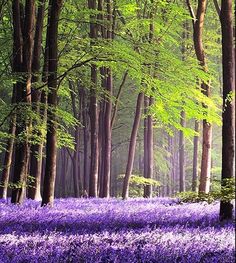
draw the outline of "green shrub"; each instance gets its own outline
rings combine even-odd
[[[175,196],[179,198],[180,202],[200,202],[205,201],[209,203],[211,203],[216,200],[229,201],[235,199],[235,178],[231,178],[233,179],[226,179],[222,182],[222,186],[220,181],[217,181],[213,182],[211,191],[208,194],[204,193],[200,193],[189,191],[179,193]]]

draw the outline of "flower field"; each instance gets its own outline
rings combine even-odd
[[[178,204],[177,200],[165,198],[145,199],[132,199],[125,201],[114,199],[107,200],[101,199],[57,199],[53,208],[45,207],[41,208],[39,203],[32,201],[26,201],[21,207],[0,201],[0,263],[11,262],[11,263],[26,262],[122,262],[126,263],[145,262],[187,262],[191,263],[200,262],[216,262],[229,263],[235,261],[235,235],[233,223],[220,223],[218,219],[219,207],[218,201],[209,205],[204,203],[194,204]]]

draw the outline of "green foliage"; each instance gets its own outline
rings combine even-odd
[[[149,185],[153,187],[154,187],[154,192],[156,195],[155,191],[158,191],[158,187],[161,185],[159,181],[152,179],[148,178],[144,178],[144,177],[140,175],[136,175],[132,174],[130,178],[129,195],[131,197],[143,197],[144,186],[148,186]],[[118,176],[118,179],[123,182],[124,176],[126,175],[122,174]]]
[[[235,199],[235,178],[231,178],[233,179],[224,179],[222,182],[222,186],[220,182],[221,181],[215,181],[213,182],[211,191],[208,194],[204,193],[199,193],[190,191],[178,193],[177,196],[181,202],[200,202],[205,201],[209,203],[210,203],[216,200],[229,201],[231,201]]]
[[[33,184],[35,182],[35,178],[29,175],[27,177],[27,181],[19,182],[15,183],[11,182],[8,183],[7,187],[10,189],[18,189],[24,187],[34,187]],[[0,181],[0,187],[4,187],[5,186],[1,184],[1,183]]]

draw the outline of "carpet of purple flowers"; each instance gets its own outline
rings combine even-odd
[[[114,199],[107,200],[99,199],[57,199],[53,208],[45,207],[41,208],[39,202],[27,201],[21,206],[12,205],[0,200],[0,263],[41,262],[104,262],[145,263],[154,262],[172,263],[177,262],[201,263],[218,262],[226,263],[235,262],[235,235],[233,222],[220,223],[218,219],[219,205],[218,201],[209,205],[204,203],[192,204],[178,204],[177,200],[164,198],[146,199],[132,199],[125,201]]]

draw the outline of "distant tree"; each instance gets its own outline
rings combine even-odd
[[[91,127],[91,159],[90,168],[89,191],[89,197],[98,197],[98,178],[99,156],[99,151],[98,147],[99,147],[98,141],[99,123],[98,125],[99,119],[98,108],[97,87],[97,67],[95,64],[91,64],[91,77],[90,100],[90,105],[89,112]],[[97,25],[94,20],[96,19],[96,15],[93,13],[90,16],[90,32],[91,46],[94,45],[95,41],[97,38]],[[97,10],[97,5],[95,0],[88,0],[88,6],[92,13]]]
[[[150,179],[154,178],[153,177],[154,161],[154,154],[153,127],[153,118],[149,111],[148,110],[153,104],[154,103],[154,99],[152,95],[150,96],[145,96],[144,101],[144,111],[145,109],[147,115],[144,120],[144,177]],[[150,19],[148,40],[149,44],[152,44],[154,35],[154,19],[155,5],[153,5],[153,1],[151,1],[152,6],[149,17]],[[152,185],[145,185],[144,188],[144,197],[148,198],[152,197]]]
[[[199,135],[195,135],[194,138],[193,145],[194,143],[193,154],[193,166],[192,183],[192,191],[196,192],[197,191],[198,181],[198,157],[199,139]],[[196,133],[199,133],[199,128],[200,124],[198,120],[195,120],[195,125],[194,129]]]
[[[144,98],[144,94],[142,91],[138,96],[136,105],[136,109],[135,116],[132,129],[129,145],[129,149],[127,162],[126,171],[123,184],[122,197],[123,199],[127,199],[128,198],[129,190],[129,183],[132,172],[134,160],[136,143],[137,139],[138,128],[139,126],[141,115],[141,110]]]
[[[179,186],[179,190],[180,192],[184,192],[185,190],[185,179],[186,181],[185,174],[185,142],[183,130],[182,132],[180,129],[179,134],[179,180],[180,178]],[[186,126],[185,113],[183,110],[181,113],[181,117],[180,121],[181,125],[183,128]]]
[[[111,128],[112,108],[112,103],[111,98],[113,90],[113,80],[112,71],[110,67],[109,66],[106,70],[105,82],[106,86],[106,95],[104,107],[105,107],[104,116],[104,141],[103,164],[104,168],[103,181],[103,187],[101,197],[109,197],[110,195],[111,168],[111,138],[112,132]],[[112,41],[113,37],[113,20],[115,19],[113,15],[113,5],[111,0],[106,0],[105,2],[106,6],[107,22],[106,32],[105,34],[107,41]]]

